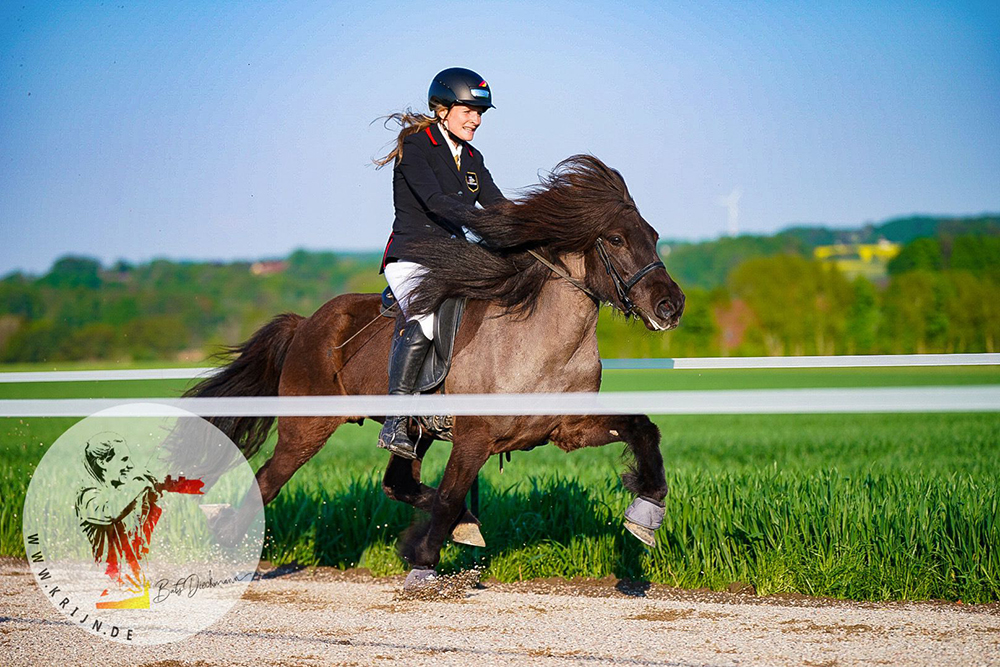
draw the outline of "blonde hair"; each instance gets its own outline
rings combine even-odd
[[[382,120],[385,128],[390,130],[390,124],[395,123],[400,129],[393,150],[381,158],[373,158],[372,162],[376,165],[376,169],[380,169],[391,162],[401,159],[403,151],[403,142],[406,137],[425,130],[433,125],[438,124],[442,121],[442,117],[438,115],[441,110],[449,110],[448,106],[436,105],[432,110],[433,115],[428,115],[420,112],[416,112],[409,108],[404,111],[390,114],[375,120]]]

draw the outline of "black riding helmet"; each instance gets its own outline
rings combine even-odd
[[[457,103],[488,108],[493,108],[491,92],[488,84],[481,76],[470,70],[462,68],[449,68],[438,73],[433,79],[428,92],[428,104],[432,111],[438,105],[448,108]]]

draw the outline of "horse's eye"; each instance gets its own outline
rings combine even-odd
[[[623,245],[624,241],[622,237],[617,235],[612,235],[614,236],[609,237],[609,242],[614,246],[619,247]]]

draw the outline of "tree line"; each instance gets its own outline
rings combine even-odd
[[[1000,237],[978,227],[974,233],[911,238],[888,266],[888,275],[881,281],[847,277],[834,266],[811,258],[811,245],[828,240],[792,230],[774,237],[743,237],[681,247],[666,256],[667,267],[689,296],[680,328],[667,334],[652,333],[605,308],[597,328],[603,357],[992,352],[1000,348]],[[156,261],[136,266],[122,261],[108,267],[86,257],[63,257],[42,277],[14,273],[0,280],[0,362],[46,362],[68,360],[200,360],[222,346],[238,343],[278,312],[310,313],[339,292],[380,291],[385,283],[377,271],[379,255],[299,251],[256,272],[250,262],[214,263]]]

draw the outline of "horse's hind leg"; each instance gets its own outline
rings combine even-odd
[[[336,417],[284,417],[278,419],[278,438],[273,456],[257,471],[256,477],[263,506],[271,502],[296,471],[322,448],[337,427],[349,420]],[[246,502],[251,490],[248,490],[233,521],[226,522],[218,534],[224,544],[234,544],[239,542],[257,514],[257,503]]]
[[[417,570],[431,570],[437,565],[443,544],[465,508],[465,498],[472,484],[489,455],[489,449],[485,445],[475,448],[463,449],[457,443],[453,448],[443,476],[432,504],[430,521],[424,530],[411,534],[402,546],[402,554]]]
[[[258,470],[257,479],[264,506],[272,501],[280,490],[303,464],[310,459],[323,447],[334,431],[349,420],[341,417],[286,417],[278,419],[278,438],[273,456]]]
[[[417,458],[413,460],[391,455],[383,479],[383,491],[391,499],[409,504],[430,514],[437,489],[421,482],[421,470],[422,460],[434,439],[424,435],[417,443]],[[474,546],[485,547],[485,542],[481,534],[479,521],[465,506],[463,500],[462,511],[452,530],[451,538],[454,542]]]

